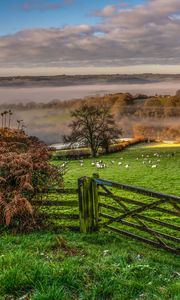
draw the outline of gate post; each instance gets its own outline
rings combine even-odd
[[[98,197],[99,199],[97,185],[93,178],[87,177],[83,177],[78,179],[78,184],[79,204],[79,211],[80,227],[80,231],[83,233],[87,233],[95,231],[98,231],[98,221],[99,217],[98,206]]]

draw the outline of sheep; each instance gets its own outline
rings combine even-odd
[[[105,168],[106,167],[105,163],[104,163],[101,161],[100,161],[96,163],[96,167],[99,169]]]
[[[158,166],[156,165],[152,165],[151,168],[156,168]]]
[[[97,168],[101,168],[101,164],[98,162],[97,161],[96,166]]]

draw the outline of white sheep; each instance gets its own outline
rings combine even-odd
[[[156,165],[152,165],[151,168],[156,168],[158,166]]]
[[[98,162],[97,161],[96,166],[97,168],[101,168],[101,164]]]

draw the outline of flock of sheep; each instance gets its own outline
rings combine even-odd
[[[130,168],[130,164],[128,163],[124,163],[123,161],[123,157],[122,157],[118,159],[118,161],[113,160],[106,162],[102,161],[104,160],[93,161],[91,162],[91,166],[93,166],[97,168],[98,169],[103,169],[111,166],[116,165],[120,167],[121,166],[127,169]],[[142,154],[141,157],[138,157],[134,160],[142,160],[142,162],[143,164],[151,167],[152,169],[157,168],[160,162],[160,159],[161,155],[157,153],[154,153],[153,158],[153,159],[148,155],[146,155]],[[84,160],[79,160],[80,167],[83,167],[84,165]]]
[[[98,169],[103,169],[113,167],[118,167],[128,169],[132,167],[132,165],[126,161],[126,163],[124,157],[120,157],[120,158],[112,160],[107,160],[106,162],[102,160],[95,160],[90,162],[90,165],[95,168]],[[142,154],[141,156],[134,159],[136,161],[138,161],[144,165],[153,169],[156,169],[159,165],[161,161],[161,156],[163,155],[156,152],[152,155],[151,156],[147,154]],[[84,166],[84,162],[86,162],[82,159],[78,161],[79,163],[79,165],[82,169]],[[173,152],[172,154],[168,154],[167,157],[170,157],[175,155]],[[65,167],[68,162],[66,162],[68,161],[64,162],[62,166]]]

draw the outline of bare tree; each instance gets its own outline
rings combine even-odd
[[[19,131],[22,124],[23,120],[17,120],[18,125],[18,129]]]
[[[11,110],[8,111],[9,115],[8,127],[10,128],[11,122],[11,117],[13,114]]]
[[[4,112],[1,112],[1,116],[2,120],[1,118],[2,124],[2,130],[4,126]]]
[[[4,120],[4,126],[6,129],[6,116],[8,113],[8,111],[6,109],[4,112],[5,119]]]
[[[92,156],[96,157],[100,146],[104,148],[108,153],[109,149],[109,145],[122,134],[122,129],[118,129],[113,118],[113,116],[110,112],[110,108],[104,105],[100,107],[91,105],[84,104],[84,105],[70,113],[74,119],[69,126],[72,130],[71,134],[68,136],[64,136],[64,141],[73,144],[78,142],[79,143],[90,147]]]

